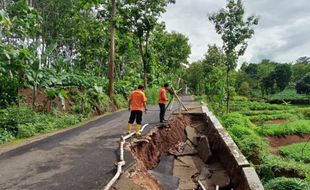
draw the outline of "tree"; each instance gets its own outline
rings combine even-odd
[[[287,64],[278,64],[275,68],[275,69],[272,74],[274,77],[278,91],[283,91],[289,83],[291,80],[292,73],[291,69],[291,65]]]
[[[308,74],[301,80],[297,82],[295,88],[297,92],[297,93],[302,94],[306,94],[310,95],[310,73]]]
[[[208,50],[207,52],[204,56],[204,58],[202,62],[205,74],[206,75],[212,71],[215,67],[221,67],[225,66],[225,56],[221,48],[214,44],[215,45],[208,45]]]
[[[149,65],[150,54],[149,49],[149,42],[151,33],[153,30],[161,13],[165,12],[165,7],[170,3],[175,3],[175,0],[154,0],[150,1],[146,0],[125,0],[124,3],[123,9],[122,11],[124,18],[128,24],[129,30],[132,30],[138,39],[140,45],[138,45],[143,65],[144,83],[145,89],[147,86],[147,76]]]
[[[108,93],[109,97],[112,97],[114,94],[114,79],[115,61],[115,23],[116,5],[116,0],[111,0],[112,6],[111,23],[111,32],[110,41],[111,39],[110,47],[109,64],[109,70],[108,74],[109,80]]]
[[[258,24],[258,20],[255,16],[251,16],[245,19],[244,18],[244,13],[245,13],[242,2],[241,0],[228,0],[226,7],[226,9],[222,9],[218,12],[210,16],[209,20],[215,24],[216,31],[221,37],[223,41],[223,47],[226,57],[225,66],[226,64],[226,91],[227,95],[226,104],[226,111],[229,112],[230,102],[230,72],[236,68],[238,58],[243,55],[247,47],[247,39],[249,39],[254,35],[254,31],[253,26]]]

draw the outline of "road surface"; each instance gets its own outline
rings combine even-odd
[[[0,189],[17,190],[23,189],[66,190],[81,190],[102,189],[114,175],[115,171],[114,163],[117,159],[118,155],[118,143],[120,136],[126,132],[127,128],[127,123],[129,115],[129,111],[122,111],[108,115],[79,127],[46,138],[20,147],[10,151],[0,154]],[[159,119],[159,110],[158,106],[151,106],[149,112],[144,117],[143,123],[157,123]],[[131,160],[130,153],[126,152],[125,157],[128,164]],[[191,97],[184,97],[185,105],[191,101]],[[149,129],[155,125],[150,125]],[[175,104],[173,107],[178,108]]]

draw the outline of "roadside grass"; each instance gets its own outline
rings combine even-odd
[[[268,124],[261,126],[260,127],[259,133],[264,136],[279,136],[292,135],[305,134],[310,133],[310,120],[298,120],[287,123],[279,124]]]
[[[306,143],[308,142],[304,143],[298,143],[290,145],[280,147],[279,151],[281,156],[293,159],[297,161],[300,161],[306,163],[310,163],[310,143]]]
[[[84,119],[81,115],[76,115],[64,113],[42,113],[34,111],[32,108],[24,106],[14,106],[4,110],[0,110],[0,144],[6,143],[15,139],[26,138],[31,137],[37,134],[49,132],[54,130],[61,129],[74,125],[80,122]]]

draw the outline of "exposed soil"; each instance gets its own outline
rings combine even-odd
[[[180,148],[180,144],[183,144],[186,140],[186,135],[185,128],[190,125],[191,121],[189,116],[173,116],[169,121],[166,126],[152,130],[147,136],[142,139],[133,140],[131,143],[131,151],[136,161],[135,171],[131,173],[131,177],[135,183],[147,189],[155,189],[153,190],[161,189],[158,183],[147,171],[152,169],[156,167],[160,161],[161,154],[176,151]]]
[[[48,112],[49,112],[53,111],[53,107],[57,106],[57,110],[60,112],[69,112],[69,114],[72,110],[72,106],[75,104],[73,99],[69,96],[69,97],[65,99],[65,111],[63,108],[61,101],[57,96],[54,101],[50,101],[45,90],[43,89],[38,89],[35,103],[36,107],[39,111]],[[32,89],[29,88],[19,89],[19,94],[22,98],[24,103],[28,105],[32,105],[33,98],[32,97]],[[100,115],[104,114],[107,110],[115,111],[119,108],[113,103],[109,106],[109,109],[105,109],[99,106],[100,105],[95,105],[95,110],[96,110],[94,115]],[[67,91],[70,91],[70,88],[68,88]]]
[[[52,103],[48,98],[47,93],[43,90],[45,89],[38,89],[35,103],[39,110],[48,112],[52,111]],[[22,96],[23,100],[24,103],[28,105],[32,105],[33,98],[32,97],[32,89],[29,88],[19,89],[19,95]],[[58,111],[63,112],[65,111],[70,113],[72,105],[74,104],[73,100],[69,97],[69,98],[65,100],[65,104],[66,110],[63,109],[61,102],[59,98],[60,97],[56,97],[54,103],[57,105]]]
[[[271,148],[271,152],[274,154],[278,155],[279,153],[279,147],[288,145],[296,143],[305,142],[307,142],[310,137],[310,134],[304,134],[302,135],[290,135],[282,137],[268,137],[269,144]]]

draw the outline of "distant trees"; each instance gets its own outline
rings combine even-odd
[[[310,73],[307,74],[307,75],[297,82],[295,88],[297,92],[297,93],[301,94],[305,94],[310,95]]]
[[[253,26],[258,24],[258,20],[255,16],[251,16],[245,19],[244,18],[244,13],[245,13],[242,2],[241,0],[228,0],[227,2],[226,9],[222,9],[218,12],[210,16],[209,20],[213,22],[215,25],[216,32],[221,35],[223,42],[223,49],[225,53],[226,57],[225,63],[226,67],[226,88],[227,98],[226,103],[227,101],[226,109],[229,113],[230,101],[230,93],[231,89],[230,88],[231,84],[230,79],[230,72],[236,68],[238,58],[243,55],[247,47],[247,39],[249,39],[253,36],[254,32]]]

